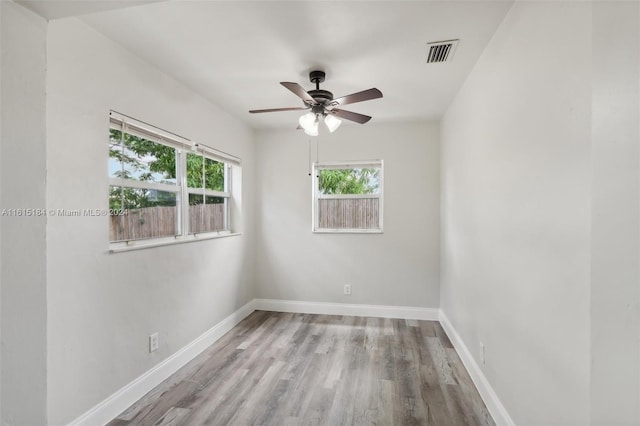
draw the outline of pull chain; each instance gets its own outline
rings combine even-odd
[[[311,150],[312,140],[310,137],[308,140],[308,175],[311,176],[311,161],[312,163],[311,154]]]

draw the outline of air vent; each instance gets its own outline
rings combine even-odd
[[[453,54],[459,41],[458,39],[454,40],[449,40],[436,42],[432,42],[427,44],[428,48],[427,57],[427,63],[435,63],[450,62],[453,56]]]

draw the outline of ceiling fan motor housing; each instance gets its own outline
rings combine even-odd
[[[333,100],[333,94],[330,92],[326,90],[319,89],[317,90],[310,90],[309,89],[308,94],[315,99],[318,103],[322,104],[326,104],[331,101]]]

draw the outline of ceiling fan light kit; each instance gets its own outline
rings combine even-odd
[[[338,119],[332,115],[329,115],[325,116],[324,121],[325,124],[328,128],[331,133],[332,133],[339,127],[342,122],[340,119]]]
[[[300,117],[299,122],[300,127],[304,130],[307,135],[312,136],[318,136],[319,132],[319,124],[322,120],[331,133],[332,133],[339,127],[342,122],[343,121],[329,114],[326,115],[321,113],[308,112]]]
[[[300,127],[304,130],[307,135],[312,136],[317,136],[319,133],[319,117],[312,112],[310,112],[305,114],[300,117],[299,122]]]
[[[309,75],[309,80],[317,86],[314,90],[305,91],[299,84],[291,82],[280,82],[283,86],[302,99],[305,107],[296,107],[253,110],[248,111],[252,113],[259,113],[289,111],[305,110],[309,111],[299,118],[299,126],[310,136],[317,136],[319,132],[319,124],[322,120],[332,134],[339,127],[342,122],[341,118],[363,124],[369,121],[372,117],[336,108],[340,106],[379,98],[383,95],[378,89],[374,88],[359,92],[336,99],[330,91],[319,89],[319,84],[325,80],[325,73],[321,71],[312,71]]]

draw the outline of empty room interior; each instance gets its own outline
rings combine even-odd
[[[0,425],[308,425],[640,425],[640,3],[635,1],[362,1],[0,0]]]

